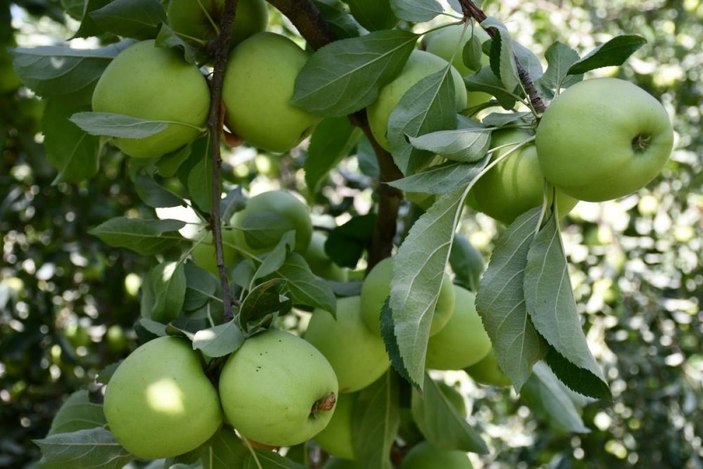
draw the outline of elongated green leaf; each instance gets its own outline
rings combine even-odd
[[[245,336],[233,319],[226,323],[217,325],[210,328],[196,331],[193,342],[193,348],[197,350],[201,350],[206,356],[215,358],[228,355],[238,349],[240,345],[244,342]]]
[[[487,165],[489,158],[485,158],[481,161],[474,164],[453,162],[433,167],[413,175],[390,182],[387,184],[407,192],[418,192],[432,194],[440,194],[452,191],[460,187],[464,187],[474,180],[483,169]]]
[[[443,7],[435,0],[390,0],[391,8],[397,18],[403,20],[411,22],[425,22],[430,20],[443,13]]]
[[[256,327],[260,326],[262,322],[277,316],[286,314],[291,308],[291,302],[287,295],[287,284],[283,279],[275,278],[262,283],[251,290],[244,299],[241,305],[238,317],[239,324],[242,329],[246,331],[250,331],[249,326]]]
[[[577,52],[566,45],[559,42],[556,42],[547,49],[545,55],[548,65],[547,71],[537,83],[543,93],[550,98],[554,97],[554,92],[571,85],[583,79],[582,74],[568,75],[570,67],[579,60],[579,56]]]
[[[89,15],[99,28],[123,37],[130,37],[138,39],[150,39],[156,35],[159,25],[166,20],[166,13],[162,5],[156,0],[113,0],[103,7],[89,13]]]
[[[414,137],[441,130],[454,130],[457,125],[455,90],[450,64],[445,68],[422,79],[411,87],[403,96],[391,113],[388,122],[388,139],[392,155],[395,162],[404,174],[409,175],[428,163],[433,155],[429,152],[415,149],[408,141],[408,137]]]
[[[406,371],[410,382],[420,387],[424,381],[425,356],[431,321],[437,301],[455,230],[463,205],[466,190],[462,188],[442,195],[413,225],[394,259],[390,302],[396,342],[386,346],[390,349],[397,348],[405,368],[398,370],[402,375]]]
[[[154,135],[166,129],[168,123],[164,121],[154,121],[141,119],[125,115],[105,112],[79,112],[71,116],[70,121],[87,133],[91,135],[128,138],[139,139]]]
[[[183,264],[179,262],[166,262],[159,264],[153,268],[149,275],[149,278],[154,300],[151,310],[147,316],[152,319],[163,323],[167,323],[177,318],[181,312],[184,303],[186,288],[186,277]]]
[[[265,256],[263,261],[255,273],[253,280],[256,280],[272,274],[280,268],[284,263],[289,252],[293,250],[295,245],[295,230],[290,230],[284,234],[274,248]]]
[[[135,457],[121,447],[109,431],[101,427],[96,428],[80,430],[75,432],[54,434],[43,439],[34,441],[42,450],[42,459],[38,462],[42,468],[53,469],[65,469],[69,467],[78,467],[88,469],[120,469]]]
[[[540,215],[540,209],[536,208],[519,216],[509,227],[498,240],[490,260],[488,267],[481,280],[476,302],[477,310],[482,319],[485,328],[491,340],[496,358],[501,368],[511,380],[519,391],[530,375],[534,364],[544,356],[547,351],[547,344],[534,327],[528,314],[525,301],[524,282],[528,251],[533,239]]]
[[[582,74],[591,70],[608,66],[618,66],[623,64],[630,56],[647,42],[643,37],[635,35],[622,35],[614,38],[598,47],[592,51],[570,67],[568,71],[569,75]]]
[[[213,300],[219,300],[218,292],[219,288],[219,281],[211,274],[196,265],[192,262],[185,263],[186,285],[186,291],[184,303],[182,309],[186,312],[192,312],[201,309],[209,302]]]
[[[111,0],[85,0],[82,12],[81,23],[78,30],[74,35],[73,38],[85,38],[93,36],[97,36],[103,33],[102,29],[97,25],[90,14],[93,11],[97,10],[110,3]]]
[[[140,198],[148,205],[155,208],[185,206],[185,201],[163,186],[155,181],[153,178],[143,174],[138,174],[135,178],[135,188]]]
[[[494,74],[489,66],[484,66],[477,73],[470,75],[465,78],[465,82],[468,91],[472,91],[485,92],[495,97],[500,105],[506,109],[511,109],[515,106],[516,100],[513,94],[515,89],[506,90],[500,79]]]
[[[366,215],[353,217],[346,223],[334,229],[329,235],[325,245],[325,251],[332,261],[343,267],[355,268],[364,251],[370,243],[376,220],[376,216],[373,212]]]
[[[573,366],[568,366],[556,357],[548,355],[548,364],[552,366],[554,358],[558,362],[553,369],[561,381],[579,393],[597,398],[610,396],[610,392],[600,369],[590,351],[581,325],[572,291],[564,252],[556,219],[552,216],[547,221],[534,238],[528,252],[524,278],[524,286],[526,305],[532,322],[539,333],[559,355]]]
[[[482,254],[470,242],[467,237],[461,234],[455,234],[454,239],[450,253],[449,261],[452,269],[455,275],[454,283],[459,285],[473,292],[478,291],[480,279],[486,267]]]
[[[106,243],[111,246],[127,248],[142,255],[150,255],[158,253],[184,240],[177,231],[185,226],[183,221],[168,219],[164,220],[152,219],[135,219],[123,217],[117,217],[109,220],[92,229],[90,233],[96,236]]]
[[[283,279],[287,280],[289,290],[295,303],[320,308],[333,314],[334,315],[336,311],[336,299],[332,290],[327,283],[322,281],[311,272],[307,263],[301,255],[295,252],[290,253],[283,266],[276,271]]]
[[[178,172],[185,181],[190,198],[202,212],[209,214],[211,211],[213,196],[212,183],[213,185],[213,163],[210,148],[210,139],[207,134],[197,139],[191,146],[191,153],[187,161]]]
[[[355,458],[363,467],[383,469],[391,469],[390,451],[394,441],[400,421],[397,378],[390,370],[373,383],[359,392],[353,407],[352,424],[352,440]]]
[[[297,77],[292,103],[310,112],[325,116],[344,116],[364,108],[376,100],[380,88],[392,80],[401,70],[415,46],[417,35],[406,31],[396,30],[374,32],[362,37],[339,40],[321,48],[312,55]]]
[[[248,454],[248,450],[237,436],[233,429],[227,426],[223,426],[212,436],[208,442],[199,449],[200,458],[203,469],[228,469],[241,467]]]
[[[410,142],[415,148],[432,152],[440,155],[452,161],[471,163],[480,160],[485,156],[490,144],[490,131],[486,129],[457,129],[455,130],[445,130],[432,132],[416,137],[409,137]]]
[[[500,80],[505,90],[513,92],[520,83],[515,59],[512,40],[507,29],[501,22],[494,18],[489,17],[480,24],[485,28],[495,28],[499,34],[493,37],[491,42],[490,61],[490,66],[493,72]]]
[[[308,149],[308,155],[304,163],[305,179],[308,188],[313,192],[318,192],[321,184],[331,169],[335,168],[343,158],[347,156],[354,147],[363,133],[360,129],[352,126],[346,117],[337,117],[323,120],[313,131]]]
[[[68,399],[64,402],[52,420],[51,426],[48,435],[63,433],[68,433],[80,430],[103,426],[106,422],[101,405],[90,401],[89,391],[85,390],[79,390],[70,395]]]

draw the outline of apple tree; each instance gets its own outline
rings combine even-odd
[[[138,320],[133,327],[142,344],[124,360],[101,371],[92,395],[75,393],[56,414],[71,430],[53,432],[37,442],[45,467],[121,467],[134,460],[164,460],[165,467],[423,467],[441,461],[449,467],[472,467],[466,453],[485,454],[491,451],[479,426],[468,423],[464,398],[441,381],[436,370],[459,370],[485,386],[509,386],[535,406],[544,395],[561,404],[546,407],[546,415],[573,433],[587,432],[578,412],[587,399],[610,399],[610,385],[587,343],[571,283],[561,230],[563,219],[580,200],[600,202],[626,196],[650,183],[667,163],[674,144],[670,115],[655,98],[627,80],[590,76],[598,69],[621,65],[647,41],[637,34],[618,35],[587,51],[554,42],[539,56],[513,38],[504,18],[490,16],[473,0],[346,0],[213,0],[209,1],[93,0],[61,3],[77,24],[73,40],[92,40],[95,47],[53,46],[11,48],[14,69],[24,85],[44,100],[42,129],[47,156],[61,184],[83,184],[102,179],[105,159],[120,158],[142,207],[98,222],[89,232],[112,250],[134,252],[142,261]],[[462,220],[486,214],[501,224],[488,263],[470,242]],[[248,154],[273,167],[268,178],[235,178]]]

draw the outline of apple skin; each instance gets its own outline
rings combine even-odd
[[[326,235],[318,231],[314,231],[307,249],[303,254],[313,273],[325,279],[341,282],[346,282],[348,279],[348,271],[335,263],[329,258],[325,252],[324,246],[327,239]]]
[[[414,446],[404,457],[401,465],[401,469],[435,469],[439,468],[446,469],[472,469],[473,467],[466,453],[456,450],[446,450],[432,446],[429,442],[425,441]]]
[[[225,0],[170,0],[167,10],[168,23],[177,34],[187,40],[199,43],[202,45],[217,38],[218,28],[214,25],[219,25],[224,11]],[[232,31],[231,45],[235,46],[247,38],[265,29],[268,21],[268,13],[265,0],[238,0]]]
[[[315,436],[315,440],[321,449],[330,454],[337,457],[348,460],[354,460],[354,455],[352,433],[352,429],[353,407],[356,400],[357,394],[339,394],[335,410],[331,420],[325,428]]]
[[[475,364],[466,368],[465,371],[477,382],[485,385],[489,385],[499,387],[510,386],[512,383],[508,376],[501,370],[492,349],[482,360]]]
[[[210,105],[210,94],[206,79],[196,66],[186,63],[175,50],[156,47],[153,39],[133,44],[118,54],[106,68],[97,83],[92,98],[92,111],[115,113],[148,120],[162,120],[173,121],[166,128],[154,135],[140,139],[112,138],[111,142],[124,153],[135,158],[157,157],[175,150],[193,141],[204,129]]]
[[[362,283],[361,296],[361,305],[362,315],[365,325],[377,336],[381,337],[380,322],[381,309],[386,299],[390,293],[393,268],[392,258],[386,258],[373,267]],[[438,333],[449,321],[454,308],[455,294],[450,277],[445,272],[432,320],[430,331],[430,336]]]
[[[471,26],[468,27],[462,40],[462,36],[464,26],[460,24],[448,26],[438,30],[433,31],[425,35],[422,42],[425,50],[448,61],[452,59],[452,64],[463,77],[474,73],[478,70],[470,69],[463,61],[462,51],[467,42],[471,39]],[[474,25],[473,32],[482,43],[490,39],[490,37],[480,26]],[[481,60],[481,64],[485,66],[489,57],[482,53]]]
[[[280,239],[262,239],[254,235],[247,238],[245,230],[249,221],[254,220],[256,216],[275,216],[280,217],[281,221],[286,224],[284,230],[295,229],[295,250],[302,253],[308,248],[312,235],[312,223],[308,207],[291,193],[286,191],[278,190],[262,193],[248,199],[245,208],[232,216],[230,223],[232,230],[232,239],[235,245],[255,254],[261,254],[274,248]]]
[[[476,363],[486,356],[491,348],[491,343],[475,307],[475,294],[461,287],[455,285],[455,303],[454,310],[446,326],[440,331],[429,339],[426,356],[426,367],[431,369],[446,370],[459,370]]]
[[[613,78],[596,78],[577,83],[567,89],[553,101],[543,115],[536,132],[536,146],[542,171],[548,181],[569,195],[581,200],[596,202],[613,199],[627,195],[643,187],[659,173],[671,154],[673,146],[673,131],[671,122],[665,109],[655,98],[642,89],[627,81]]]
[[[384,343],[380,336],[373,333],[366,327],[362,318],[361,307],[361,298],[357,297],[338,298],[337,303],[336,320],[329,312],[318,309],[314,310],[306,332],[304,338],[323,354],[331,364],[338,378],[340,393],[351,393],[368,386],[386,372],[390,366],[390,361],[387,355]]]
[[[338,393],[337,377],[327,359],[312,345],[298,336],[279,330],[270,329],[246,339],[240,348],[230,355],[221,372],[219,386],[223,410],[228,421],[245,437],[265,445],[276,446],[292,446],[308,440],[324,429],[333,415],[333,405]],[[329,405],[314,412],[312,408],[325,400]]]
[[[344,0],[349,7],[350,11],[359,24],[368,30],[373,31],[387,29],[392,29],[398,22],[391,8],[389,0]]]
[[[385,150],[390,150],[387,134],[388,120],[394,108],[409,89],[420,80],[441,70],[447,66],[447,61],[431,53],[420,50],[414,50],[410,55],[404,67],[396,78],[382,88],[376,101],[367,108],[367,114],[370,128],[375,139]],[[467,94],[462,77],[456,69],[452,66],[451,71],[455,88],[456,111],[462,111],[467,105]]]
[[[543,205],[544,176],[540,167],[536,146],[531,143],[513,152],[490,170],[478,180],[471,191],[471,195],[468,200],[470,206],[508,225],[514,221],[519,215],[532,208]],[[494,152],[491,158],[495,160],[509,151],[517,144],[531,137],[528,131],[516,129],[494,131],[491,142],[491,148],[507,146]],[[559,216],[566,216],[579,201],[557,189],[557,200]]]
[[[226,108],[226,125],[236,134],[252,146],[278,153],[287,152],[306,137],[320,118],[288,103],[293,96],[296,77],[308,59],[308,54],[291,40],[284,36],[268,32],[261,32],[250,37],[238,45],[230,55],[225,73],[223,87],[223,98]]]
[[[140,458],[160,458],[176,456],[193,450],[203,444],[215,433],[222,423],[222,413],[216,389],[203,372],[199,355],[186,340],[167,336],[152,340],[136,349],[120,364],[107,385],[104,403],[104,413],[110,429],[119,443],[129,452]]]
[[[212,233],[207,231],[202,240],[197,241],[191,252],[193,260],[199,267],[219,277],[219,270],[217,265],[216,252],[215,247],[212,241]],[[226,230],[222,229],[223,243],[223,247],[224,263],[226,268],[231,268],[236,262],[238,256],[235,247],[236,243],[233,230]]]

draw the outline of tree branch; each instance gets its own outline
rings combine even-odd
[[[379,145],[371,133],[365,111],[360,111],[348,116],[351,123],[360,128],[371,143],[375,151],[380,170],[379,183],[376,189],[378,197],[378,206],[376,223],[369,251],[368,266],[369,270],[377,263],[391,254],[397,227],[397,221],[400,205],[403,198],[402,191],[387,185],[386,182],[401,178],[402,174],[389,153]],[[309,45],[316,49],[320,48],[336,39],[335,34],[317,8],[310,0],[268,0],[270,4],[277,8],[293,23]]]
[[[223,82],[231,40],[231,31],[236,12],[237,0],[226,0],[220,23],[220,33],[214,41],[214,67],[210,85],[211,91],[211,100],[208,121],[208,127],[210,134],[211,155],[213,162],[212,200],[209,224],[212,231],[221,286],[224,309],[224,317],[228,319],[233,317],[232,302],[224,259],[224,252],[222,234],[222,224],[220,208],[221,198],[221,170],[222,164],[220,140],[224,124],[224,107],[222,101],[222,92]]]

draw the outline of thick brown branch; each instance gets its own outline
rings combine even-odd
[[[221,198],[221,168],[222,164],[220,140],[224,124],[224,108],[222,102],[222,90],[224,77],[231,40],[231,31],[235,16],[237,0],[226,0],[224,11],[220,23],[220,33],[214,42],[214,67],[210,85],[211,91],[211,101],[208,122],[208,128],[210,133],[211,155],[213,161],[212,196],[211,212],[209,221],[213,236],[216,254],[216,258],[221,284],[225,318],[233,318],[232,302],[224,259],[224,254],[222,234],[222,224],[220,208]]]

